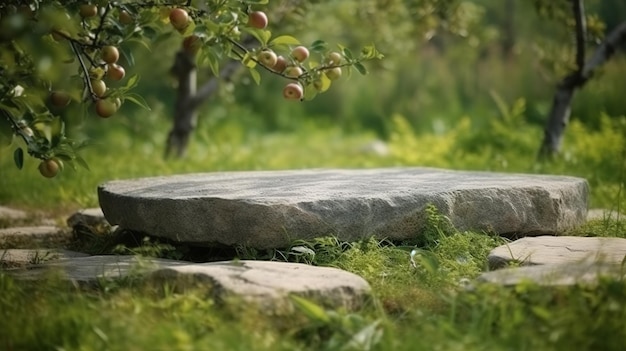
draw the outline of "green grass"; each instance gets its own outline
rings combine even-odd
[[[151,121],[153,129],[145,134],[129,133],[123,116],[109,122],[110,130],[99,135],[92,146],[84,150],[83,155],[89,164],[90,172],[81,168],[75,171],[67,167],[61,175],[53,179],[42,179],[37,170],[38,161],[28,157],[22,170],[15,169],[12,159],[13,145],[0,148],[0,203],[21,207],[34,207],[41,210],[51,210],[97,206],[96,187],[107,180],[180,173],[240,170],[296,169],[321,167],[362,168],[400,166],[423,166],[491,171],[558,174],[585,177],[591,184],[591,206],[608,208],[615,207],[626,199],[624,184],[626,164],[626,117],[601,116],[601,126],[597,131],[575,121],[567,131],[562,157],[550,163],[537,163],[535,158],[541,136],[541,128],[525,123],[518,113],[507,120],[491,120],[488,128],[478,127],[470,118],[464,118],[445,134],[414,132],[404,116],[396,115],[390,117],[391,129],[388,144],[389,153],[383,156],[367,151],[367,145],[378,139],[370,133],[347,133],[338,128],[306,121],[299,123],[299,129],[289,132],[255,133],[236,121],[197,130],[186,158],[169,160],[162,159],[166,121],[160,120]]]
[[[325,310],[309,301],[298,301],[296,312],[273,312],[235,301],[226,305],[214,300],[210,287],[170,282],[166,284],[134,278],[117,281],[102,281],[97,286],[79,287],[64,283],[52,274],[44,281],[36,283],[13,280],[8,274],[0,272],[0,338],[3,348],[9,350],[192,350],[199,349],[244,350],[429,350],[437,349],[484,350],[621,350],[626,334],[622,323],[626,315],[626,281],[604,280],[594,287],[547,288],[524,284],[509,288],[481,284],[471,291],[463,289],[462,279],[473,279],[486,268],[486,253],[504,240],[482,233],[458,232],[450,228],[430,227],[434,234],[428,243],[423,243],[414,268],[410,263],[408,250],[418,239],[396,245],[371,239],[353,243],[343,243],[329,237],[305,244],[317,254],[309,263],[343,268],[363,276],[373,287],[373,299],[357,311]],[[159,253],[153,244],[144,242],[149,247],[136,251],[151,254]],[[606,228],[598,228],[597,234],[608,235]],[[277,258],[289,256],[273,254]]]
[[[205,286],[184,287],[130,279],[87,288],[67,285],[52,277],[40,283],[17,281],[0,271],[0,349],[15,350],[449,350],[622,350],[626,336],[623,322],[626,317],[626,281],[602,281],[597,287],[541,288],[527,284],[512,288],[485,286],[469,292],[462,287],[486,269],[487,252],[504,241],[485,233],[458,232],[433,210],[429,227],[421,236],[400,244],[371,239],[349,244],[330,238],[295,243],[290,249],[262,252],[241,248],[222,255],[226,258],[284,259],[318,265],[338,267],[362,275],[372,286],[374,299],[358,311],[326,311],[304,304],[292,314],[273,314],[243,303],[220,305]],[[389,116],[388,155],[379,155],[366,151],[364,146],[378,139],[373,133],[348,132],[319,120],[303,119],[288,131],[260,132],[244,123],[255,117],[242,109],[238,117],[198,128],[187,157],[181,160],[164,160],[161,156],[167,122],[158,116],[138,114],[150,128],[129,122],[129,116],[115,116],[84,154],[92,170],[66,170],[55,179],[44,179],[37,173],[37,161],[28,159],[22,171],[12,165],[13,146],[0,148],[0,204],[41,211],[61,219],[76,208],[97,206],[96,187],[106,180],[194,172],[312,168],[321,167],[361,168],[399,166],[426,166],[459,169],[556,174],[585,177],[591,185],[591,206],[624,211],[626,171],[626,118],[600,115],[597,126],[590,127],[574,121],[567,132],[562,156],[552,162],[538,163],[534,160],[542,130],[524,119],[525,105],[523,99],[500,107],[503,118],[487,119],[463,117],[443,132],[416,132],[405,117],[398,114]],[[87,234],[78,247],[93,253],[112,252],[203,259],[198,253],[152,241],[117,240],[121,239]],[[624,218],[605,218],[572,231],[573,235],[626,237]],[[411,266],[410,252],[416,245],[420,248]],[[314,256],[295,249],[301,245],[315,252]]]

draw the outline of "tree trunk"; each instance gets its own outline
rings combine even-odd
[[[165,157],[169,157],[172,152],[176,152],[176,156],[180,157],[184,155],[191,131],[194,129],[197,121],[197,113],[195,108],[192,108],[191,101],[196,94],[197,84],[196,78],[197,74],[196,66],[193,60],[193,57],[183,51],[179,51],[176,55],[175,62],[171,71],[177,77],[178,83],[177,100],[176,98],[175,109],[174,123],[172,128],[168,135],[167,143],[165,153]]]
[[[176,157],[183,157],[186,151],[188,144],[190,135],[196,127],[197,121],[197,108],[216,91],[219,85],[219,80],[223,79],[227,80],[231,78],[241,65],[236,61],[230,61],[224,65],[220,73],[220,77],[212,77],[203,85],[197,90],[197,68],[194,61],[194,57],[181,50],[177,53],[174,64],[171,71],[176,76],[179,83],[178,87],[173,126],[168,135],[165,153],[166,158],[171,156],[174,152]]]
[[[501,42],[502,48],[502,54],[505,59],[509,59],[512,55],[513,49],[515,45],[516,36],[515,27],[515,13],[516,9],[515,4],[515,0],[505,0],[504,3],[504,34]]]
[[[577,70],[567,76],[558,84],[544,133],[544,138],[538,155],[541,160],[558,154],[565,129],[569,121],[571,110],[571,103],[576,90],[582,88],[591,77],[596,69],[610,59],[619,48],[626,43],[626,22],[623,22],[613,30],[596,50],[589,60],[585,61],[585,41],[586,33],[585,14],[582,0],[572,0],[576,24],[576,39],[577,49],[576,56]]]

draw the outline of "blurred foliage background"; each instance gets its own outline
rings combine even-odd
[[[219,93],[201,107],[199,124],[186,159],[165,161],[162,157],[166,137],[173,117],[175,81],[168,73],[183,37],[174,32],[151,45],[150,51],[141,45],[122,47],[127,75],[139,74],[141,79],[137,93],[143,95],[152,108],[150,112],[126,103],[116,117],[103,121],[75,106],[64,112],[72,137],[94,140],[85,156],[92,170],[67,171],[58,179],[43,181],[35,171],[35,160],[20,172],[11,165],[11,148],[1,148],[0,168],[9,177],[0,177],[0,201],[19,204],[48,203],[60,200],[87,206],[97,203],[93,189],[99,182],[114,178],[198,171],[319,167],[432,166],[460,169],[571,174],[588,178],[594,192],[593,205],[611,206],[623,202],[626,161],[626,56],[620,53],[604,66],[574,98],[572,118],[561,157],[548,165],[535,162],[556,83],[574,66],[575,47],[569,1],[473,0],[319,0],[298,2],[296,10],[280,14],[281,22],[269,21],[275,34],[293,33],[307,45],[317,39],[356,48],[374,42],[386,59],[368,64],[370,74],[341,80],[328,92],[307,103],[294,103],[282,99],[283,80],[264,73],[261,85],[257,87],[245,73],[231,82],[223,82]],[[626,3],[622,0],[587,0],[586,4],[590,33],[589,54],[599,39],[626,18]],[[41,198],[51,181],[56,195]],[[211,75],[207,68],[199,70],[200,83]],[[71,184],[89,188],[89,192],[71,191]],[[29,190],[15,191],[27,183]]]

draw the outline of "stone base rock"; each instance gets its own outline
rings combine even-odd
[[[577,263],[557,264],[541,265],[502,269],[481,274],[477,279],[477,282],[498,284],[505,286],[511,286],[523,283],[530,283],[547,286],[596,285],[601,278],[610,279],[615,279],[622,280],[626,278],[626,272],[621,265],[593,262],[575,262]]]
[[[460,230],[487,231],[505,235],[512,234],[519,235],[558,234],[584,223],[587,209],[588,185],[584,179],[574,177],[453,171],[422,168],[392,168],[388,169],[272,171],[193,174],[107,182],[98,188],[100,205],[108,221],[123,228],[196,245],[242,245],[262,249],[288,247],[296,239],[308,240],[333,234],[341,240],[354,241],[373,235],[394,240],[416,238],[427,224],[426,207],[432,204]]]
[[[499,246],[491,251],[488,257],[489,265],[493,269],[502,267],[512,262],[520,263],[526,265],[566,264],[584,261],[591,262],[602,262],[616,264],[620,264],[626,256],[626,239],[610,237],[585,237],[563,236],[559,237],[549,236],[523,238],[508,244]]]
[[[283,305],[291,294],[309,298],[331,308],[343,307],[351,309],[360,306],[370,294],[370,286],[364,279],[354,274],[335,268],[313,266],[296,263],[260,261],[230,261],[195,264],[181,261],[147,258],[138,258],[134,256],[91,256],[89,257],[68,257],[31,266],[26,269],[11,269],[6,271],[19,279],[40,279],[52,270],[57,271],[62,279],[84,284],[92,284],[103,280],[118,279],[128,277],[146,278],[160,282],[167,281],[170,285],[185,284],[202,284],[210,288],[216,298],[222,301],[234,298],[269,307],[275,307]]]
[[[11,208],[4,206],[0,206],[0,221],[10,221],[23,220],[27,218],[27,213],[23,211]]]
[[[75,257],[86,257],[90,255],[82,253],[68,250],[58,249],[38,249],[34,250],[28,249],[9,249],[5,250],[0,250],[0,267],[17,267],[53,261]]]
[[[55,226],[34,226],[32,227],[16,227],[0,229],[0,249],[22,249],[45,248],[54,248],[66,246],[72,239],[72,232]]]
[[[307,297],[332,308],[343,307],[349,309],[353,309],[361,305],[366,297],[370,295],[370,286],[364,279],[354,274],[339,269],[326,267],[319,267],[296,263],[261,261],[230,261],[188,265],[165,268],[154,272],[152,278],[181,279],[194,282],[211,282],[219,298],[224,299],[232,296],[270,307],[286,300],[290,294]]]
[[[73,282],[89,284],[97,282],[101,279],[117,279],[135,275],[140,276],[154,271],[162,267],[188,264],[188,262],[183,262],[171,260],[150,258],[141,258],[136,256],[124,255],[100,255],[98,256],[76,257],[70,257],[34,265],[24,270],[9,270],[8,272],[20,279],[41,279],[43,276],[51,271],[55,271],[60,274],[62,278]]]

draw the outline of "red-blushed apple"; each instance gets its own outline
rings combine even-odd
[[[79,13],[81,17],[86,18],[93,17],[97,15],[98,11],[98,9],[96,5],[90,4],[81,4],[79,8]]]
[[[47,178],[51,178],[55,177],[58,173],[62,166],[61,160],[54,158],[50,159],[43,160],[39,165],[38,168],[41,175]]]
[[[328,60],[330,65],[338,65],[341,63],[342,59],[343,58],[341,54],[337,52],[332,52],[328,54]]]
[[[103,97],[106,92],[107,88],[105,82],[101,80],[96,79],[92,79],[91,82],[92,90],[94,94],[98,97]]]
[[[102,99],[97,101],[95,107],[97,115],[103,118],[107,118],[111,116],[116,113],[119,107],[117,103],[117,101],[108,98],[106,99]]]
[[[328,79],[332,80],[336,80],[340,78],[342,74],[342,69],[339,67],[335,67],[324,71],[325,74]]]
[[[301,68],[297,66],[290,66],[286,68],[283,73],[284,75],[290,78],[298,78],[301,74],[302,76],[303,72]]]
[[[302,46],[296,46],[291,52],[292,57],[299,62],[304,62],[309,56],[309,51],[306,47]]]
[[[64,107],[68,105],[71,101],[71,97],[66,92],[58,91],[54,91],[50,93],[50,100],[53,106],[58,107]]]
[[[107,78],[108,78],[114,81],[119,81],[123,79],[125,75],[125,69],[120,65],[113,63],[115,64],[111,64],[107,65]]]
[[[177,8],[170,10],[169,17],[170,21],[173,27],[178,30],[182,30],[186,28],[189,24],[189,16],[186,10],[178,8]]]
[[[277,64],[278,59],[277,55],[271,50],[263,50],[258,54],[257,59],[260,63],[268,67],[273,67]]]
[[[113,46],[104,46],[101,51],[101,57],[104,62],[110,64],[116,63],[119,59],[119,52],[117,48]]]
[[[298,83],[289,83],[284,87],[283,92],[283,97],[288,100],[301,100],[304,94],[303,87]]]
[[[250,13],[249,12],[248,25],[249,26],[255,28],[261,29],[265,29],[266,28],[268,24],[268,20],[267,16],[264,12],[260,11],[255,11]]]
[[[275,64],[272,68],[275,72],[282,73],[287,67],[287,60],[282,56],[278,56]]]
[[[118,18],[119,22],[124,25],[129,25],[133,23],[134,21],[133,17],[126,11],[125,10],[121,10],[119,13]]]

